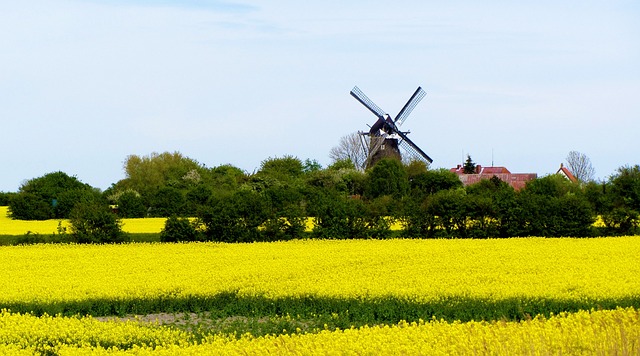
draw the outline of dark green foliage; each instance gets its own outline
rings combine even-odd
[[[150,204],[150,211],[153,216],[161,217],[172,216],[180,216],[184,215],[184,211],[186,200],[181,190],[168,186],[166,186],[161,188],[152,196]]]
[[[146,216],[147,210],[140,195],[137,192],[129,190],[120,195],[116,202],[118,215],[123,218],[142,218]]]
[[[419,196],[423,198],[430,194],[438,193],[438,191],[462,188],[462,183],[456,174],[445,169],[441,169],[437,170],[429,170],[425,172],[419,172],[416,174],[409,177],[410,181],[410,188],[411,196]]]
[[[369,198],[376,198],[380,196],[389,195],[399,199],[408,193],[409,189],[409,183],[407,171],[399,160],[390,158],[385,158],[377,162],[368,172],[368,181],[366,186],[365,195]]]
[[[128,237],[121,229],[121,222],[118,218],[107,206],[92,202],[90,203],[81,203],[76,205],[73,209],[70,215],[70,225],[71,223],[70,233],[75,243],[118,243],[127,241]]]
[[[403,205],[403,213],[402,220],[404,227],[403,236],[411,238],[424,238],[433,237],[436,227],[435,217],[426,213],[426,208],[425,199],[416,198],[406,200]]]
[[[477,173],[476,170],[476,165],[472,160],[470,156],[471,155],[467,155],[467,158],[463,166],[463,173],[466,174],[473,174]]]
[[[9,213],[15,219],[62,219],[68,217],[77,205],[112,205],[120,217],[171,216],[199,217],[203,222],[203,238],[218,241],[270,241],[305,237],[305,217],[317,219],[312,236],[328,238],[385,238],[391,235],[390,224],[400,218],[405,225],[404,237],[481,238],[523,236],[579,236],[636,234],[640,220],[640,165],[622,167],[605,182],[575,184],[556,174],[533,180],[518,193],[497,177],[463,188],[458,175],[445,169],[431,170],[423,163],[415,161],[405,165],[395,159],[382,159],[366,172],[357,170],[350,160],[338,161],[324,170],[316,160],[307,159],[303,162],[292,156],[264,159],[258,172],[250,176],[235,166],[225,165],[209,169],[177,153],[151,154],[145,157],[129,156],[125,165],[126,178],[115,184],[102,195],[95,189],[59,171],[26,182],[18,193],[0,193],[0,204],[9,204]],[[605,227],[593,228],[592,223],[597,215],[601,217]],[[476,166],[468,155],[466,167]]]
[[[518,199],[521,213],[519,217],[520,229],[519,236],[567,236],[584,237],[592,235],[592,225],[595,220],[595,214],[591,205],[580,189],[579,185],[572,183],[558,175],[552,175],[534,180],[528,183],[523,191],[519,194]]]
[[[544,237],[565,236],[585,237],[594,235],[592,224],[595,220],[595,214],[592,206],[578,185],[574,184],[559,176],[554,175],[541,178],[530,182],[522,192],[515,192],[511,186],[496,177],[471,185],[463,189],[444,189],[431,194],[421,194],[421,190],[414,186],[415,196],[406,201],[404,219],[406,226],[405,235],[411,237],[441,237],[476,238],[526,236],[540,236]],[[423,172],[415,177],[427,177]]]
[[[611,190],[611,183],[590,181],[591,182],[584,183],[582,187],[584,195],[593,208],[596,215],[601,215],[605,213],[610,207],[610,194],[607,193]]]
[[[218,197],[214,197],[210,205],[199,213],[199,218],[204,230],[205,239],[212,241],[229,242],[251,242],[264,240],[261,231],[261,226],[267,221],[269,216],[265,199],[259,193],[252,191],[238,191],[230,196]]]
[[[466,197],[466,193],[462,188],[455,190],[444,190],[429,196],[426,200],[424,209],[426,214],[433,216],[435,219],[435,225],[442,229],[434,231],[429,231],[429,236],[444,237],[452,237],[455,235],[462,238],[467,237],[467,225],[469,206],[469,201]]]
[[[53,207],[51,203],[32,193],[21,193],[13,196],[10,201],[9,206],[9,214],[13,219],[24,220],[45,220],[53,218]]]
[[[559,198],[568,194],[580,194],[582,193],[579,185],[571,182],[562,176],[554,174],[532,180],[527,183],[523,192],[540,196],[551,197],[555,197]]]
[[[628,166],[619,168],[617,172],[611,176],[608,184],[603,184],[603,192],[599,197],[603,207],[602,218],[606,227],[605,234],[626,235],[637,234],[640,223],[640,166],[636,165],[632,167]]]
[[[71,212],[76,205],[81,204],[93,203],[107,205],[107,203],[98,191],[93,189],[71,189],[73,190],[62,191],[58,196],[57,202],[54,208],[54,218],[59,219],[69,218]]]
[[[307,158],[304,162],[303,167],[303,172],[308,173],[318,171],[322,169],[321,165],[317,160],[313,159],[314,160],[310,159]]]
[[[365,223],[365,233],[367,237],[374,238],[388,238],[392,236],[391,225],[392,221],[402,218],[401,204],[398,200],[394,199],[390,196],[383,196],[375,199],[366,201],[358,200],[354,200],[362,202],[363,207],[362,209],[364,213],[362,218]]]
[[[0,192],[0,206],[8,206],[10,201],[11,197],[15,195],[15,193]]]
[[[9,202],[9,208],[12,218],[24,220],[41,220],[59,218],[67,218],[74,205],[80,203],[98,199],[99,193],[90,186],[81,182],[76,177],[71,177],[62,172],[53,172],[38,178],[31,179],[21,186],[18,193],[12,196]]]
[[[201,184],[191,188],[187,192],[185,198],[185,206],[184,211],[186,216],[197,216],[199,211],[205,208],[210,202],[214,194],[213,189],[205,185]]]
[[[636,231],[640,222],[640,217],[637,211],[623,206],[615,207],[602,214],[603,223],[605,224],[606,228],[605,233],[608,235],[630,235],[635,234]]]
[[[493,237],[506,237],[513,236],[519,231],[517,223],[517,219],[519,211],[516,201],[516,193],[512,187],[495,176],[490,179],[481,181],[475,184],[466,187],[467,195],[469,200],[468,211],[470,222],[468,225],[468,232],[470,237],[482,238]]]
[[[393,205],[393,200],[390,196],[381,197],[375,200],[364,200],[357,196],[347,196],[335,193],[332,194],[322,190],[314,190],[308,197],[307,214],[315,219],[315,224],[311,235],[317,238],[341,239],[364,238],[388,238],[391,234],[389,219],[395,218],[391,214],[392,209],[388,206]]]
[[[197,241],[203,240],[203,237],[197,228],[197,223],[191,221],[187,218],[183,218],[172,216],[167,219],[164,227],[160,234],[160,240],[163,242]]]
[[[301,191],[297,188],[293,186],[287,186],[277,185],[267,189],[261,194],[265,202],[266,215],[261,232],[263,239],[268,241],[281,240],[286,240],[301,237],[305,231],[306,225],[306,214],[304,208],[304,197]]]
[[[318,189],[314,189],[308,196],[307,214],[315,219],[315,225],[312,232],[313,236],[319,238],[345,238],[364,237],[362,236],[353,236],[349,218],[351,214],[349,210],[350,206],[347,197],[341,194],[332,193]]]
[[[632,167],[630,166],[621,167],[611,178],[611,189],[614,196],[615,204],[617,206],[623,206],[640,213],[640,165],[636,165]]]

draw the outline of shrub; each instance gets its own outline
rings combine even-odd
[[[13,196],[9,203],[9,214],[13,219],[22,220],[44,220],[51,219],[54,217],[52,204],[31,193],[21,193]]]
[[[15,193],[0,192],[0,206],[8,206],[11,198]]]
[[[405,168],[399,160],[389,158],[385,158],[377,162],[368,172],[368,183],[365,192],[368,198],[374,198],[389,195],[399,199],[409,192],[409,183],[408,174]]]
[[[179,189],[168,186],[166,186],[159,189],[151,198],[151,203],[152,215],[159,217],[179,216],[183,215],[185,203],[185,198],[183,194]]]
[[[188,218],[180,218],[173,215],[166,220],[164,229],[160,232],[160,240],[163,242],[196,241],[202,240],[201,233],[198,231],[196,223],[192,223]]]
[[[121,194],[117,200],[118,211],[118,215],[124,218],[141,218],[145,216],[147,211],[146,207],[143,203],[141,196],[136,191],[128,190]]]
[[[123,232],[121,228],[121,222],[108,206],[94,203],[81,203],[75,206],[70,215],[70,231],[74,242],[81,243],[119,243],[128,240],[128,235]]]
[[[76,177],[72,177],[61,171],[47,174],[41,177],[35,178],[28,181],[20,187],[19,192],[10,199],[9,204],[11,215],[14,219],[31,220],[41,220],[57,218],[67,218],[73,206],[77,203],[82,201],[86,201],[88,196],[92,196],[97,194],[92,187],[79,181]]]

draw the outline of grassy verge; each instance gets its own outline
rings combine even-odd
[[[48,234],[28,233],[23,235],[0,235],[0,246],[9,246],[24,245],[43,244],[70,243],[74,242],[71,236],[67,234]],[[160,233],[128,233],[129,242],[160,242]]]
[[[425,302],[416,302],[395,297],[350,299],[346,298],[307,297],[270,298],[259,296],[247,297],[230,292],[211,296],[174,297],[170,296],[144,299],[90,299],[78,301],[50,302],[13,302],[1,306],[13,312],[70,316],[76,315],[109,316],[148,315],[163,313],[184,315],[173,324],[184,324],[193,329],[196,325],[208,332],[215,331],[260,334],[276,334],[293,330],[311,331],[327,327],[344,329],[366,325],[395,324],[401,321],[414,321],[436,319],[450,321],[506,320],[513,321],[525,320],[537,315],[549,316],[563,312],[574,312],[582,310],[606,310],[621,307],[633,307],[640,310],[640,296],[615,299],[606,298],[594,299],[578,298],[573,300],[545,298],[508,298],[495,300],[469,297],[451,297]],[[195,323],[188,323],[191,314],[197,315],[191,319]]]

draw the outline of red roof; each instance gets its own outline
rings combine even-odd
[[[510,174],[511,172],[505,167],[484,167],[480,165],[476,165],[476,174]],[[450,171],[455,173],[458,174],[463,174],[464,167],[461,165],[459,165],[455,168],[451,168]]]
[[[527,182],[538,177],[536,173],[512,173],[505,167],[483,167],[477,164],[475,174],[463,174],[463,166],[459,165],[455,168],[451,168],[450,171],[457,174],[464,186],[465,186],[477,183],[484,179],[489,179],[494,176],[507,183],[517,190],[523,189]]]
[[[571,181],[572,182],[578,182],[578,179],[561,163],[559,170],[555,173],[557,174],[561,174]]]

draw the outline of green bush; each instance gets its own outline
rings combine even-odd
[[[117,207],[118,215],[124,218],[142,218],[146,216],[147,210],[143,202],[141,197],[138,193],[134,191],[128,190],[121,194],[117,200]]]
[[[374,198],[382,196],[389,195],[399,199],[408,193],[410,187],[409,182],[408,174],[405,168],[399,160],[390,158],[385,158],[377,162],[368,172],[368,180],[365,193],[368,198]]]
[[[79,243],[120,243],[128,240],[128,235],[121,230],[121,222],[108,206],[91,202],[93,203],[81,203],[75,206],[70,215],[70,233],[74,242]]]
[[[11,215],[14,219],[29,220],[41,220],[57,218],[68,218],[71,210],[75,204],[93,199],[94,196],[98,194],[92,187],[79,181],[76,177],[72,177],[61,171],[47,174],[41,177],[35,178],[28,181],[20,187],[19,192],[12,197],[9,201],[9,206]]]
[[[159,217],[180,216],[184,216],[185,199],[184,195],[179,189],[168,186],[166,186],[159,189],[151,198],[151,212],[153,216]]]
[[[0,192],[0,206],[8,206],[11,198],[15,193]]]
[[[53,211],[53,207],[51,203],[44,200],[40,197],[31,193],[20,193],[11,197],[9,204],[9,214],[13,219],[22,220],[42,220],[53,219],[54,215]]]
[[[160,234],[160,241],[165,242],[198,241],[203,238],[197,228],[197,224],[192,222],[187,218],[183,218],[172,216],[167,219],[164,227]]]

